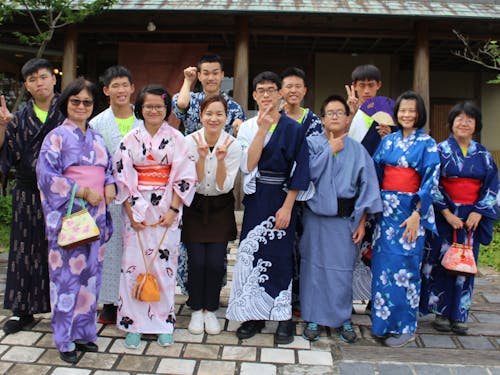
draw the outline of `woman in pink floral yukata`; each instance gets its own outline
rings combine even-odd
[[[107,206],[115,197],[115,187],[112,172],[112,160],[101,135],[88,127],[88,120],[96,107],[94,102],[97,92],[95,86],[84,78],[79,78],[68,85],[61,95],[59,101],[60,110],[66,118],[62,124],[53,130],[45,137],[36,168],[37,176],[45,219],[48,242],[48,258],[52,315],[53,338],[62,360],[71,363],[78,362],[77,350],[95,352],[99,349],[96,344],[96,311],[104,254],[104,244],[111,236],[112,226]],[[89,244],[79,246],[69,250],[62,249],[57,243],[62,221],[74,190],[77,198],[82,198],[100,230],[100,239]],[[75,199],[73,213],[81,209],[80,199]]]
[[[117,321],[118,328],[128,332],[124,345],[129,348],[138,348],[141,344],[141,334],[158,334],[158,345],[167,346],[173,343],[173,333],[175,321],[175,281],[180,238],[180,230],[179,226],[182,215],[182,207],[191,203],[195,192],[196,174],[194,158],[190,154],[183,135],[166,122],[171,110],[171,100],[167,91],[159,85],[150,85],[143,88],[137,98],[135,105],[135,116],[144,120],[144,124],[130,131],[123,139],[114,156],[115,175],[118,188],[117,202],[122,203],[125,211],[123,232],[124,244],[120,282]],[[138,275],[145,272],[146,265],[159,284],[160,300],[156,302],[142,301],[132,296]]]

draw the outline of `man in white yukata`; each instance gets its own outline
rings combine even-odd
[[[131,129],[137,127],[142,121],[137,119],[134,114],[134,109],[131,103],[131,96],[134,91],[133,79],[129,70],[122,66],[111,66],[105,72],[101,78],[104,94],[109,98],[110,106],[91,120],[90,124],[92,128],[100,132],[104,139],[109,152],[113,155],[122,139]],[[121,267],[123,243],[122,236],[122,206],[113,203],[109,206],[114,226],[114,232],[109,242],[106,243],[99,302],[103,304],[103,308],[97,321],[102,324],[115,324],[118,301],[119,280]]]
[[[319,325],[335,327],[342,341],[352,343],[357,339],[351,323],[352,305],[352,286],[356,249],[365,234],[365,222],[368,215],[372,215],[382,211],[382,205],[377,177],[372,159],[364,147],[358,142],[348,137],[346,132],[349,124],[349,108],[344,98],[338,95],[332,95],[323,102],[321,109],[321,119],[325,128],[324,133],[317,136],[308,137],[310,175],[315,188],[315,195],[306,202],[303,214],[303,234],[300,241],[301,263],[300,301],[301,305],[301,317],[308,323],[303,333],[304,338],[313,341],[319,340],[320,334]]]

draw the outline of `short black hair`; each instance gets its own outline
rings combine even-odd
[[[456,117],[463,113],[470,117],[474,118],[476,123],[475,126],[475,134],[480,132],[482,128],[482,116],[480,108],[472,101],[461,101],[454,106],[450,111],[448,115],[448,128],[451,133],[452,131],[453,123]]]
[[[224,66],[222,58],[218,55],[213,53],[207,53],[200,58],[197,65],[198,71],[201,71],[201,65],[204,63],[219,63],[221,70],[224,71]]]
[[[402,126],[398,121],[398,113],[400,105],[402,100],[412,100],[416,101],[416,105],[417,117],[416,123],[413,127],[419,129],[425,126],[427,119],[427,113],[424,101],[422,97],[414,91],[409,90],[404,92],[397,98],[393,111],[397,126],[399,130],[402,130]]]
[[[350,109],[347,103],[347,102],[343,96],[335,94],[328,96],[323,102],[320,109],[320,115],[321,117],[325,117],[325,109],[327,105],[331,102],[341,102],[343,105],[345,109],[346,116],[350,116]]]
[[[123,66],[119,65],[115,65],[108,68],[106,70],[100,78],[101,83],[104,87],[108,87],[111,83],[112,80],[116,78],[121,78],[123,77],[128,78],[130,84],[134,83],[133,82],[132,74],[131,73],[128,69]]]
[[[253,91],[257,90],[256,89],[257,84],[264,82],[271,82],[276,84],[278,90],[281,89],[281,80],[279,76],[275,73],[270,71],[266,71],[259,73],[253,80]]]
[[[63,91],[59,97],[58,101],[58,105],[60,110],[62,114],[66,117],[68,116],[67,109],[68,103],[70,96],[78,95],[81,91],[86,90],[90,95],[94,101],[93,106],[93,110],[90,118],[96,114],[98,106],[97,103],[97,98],[98,92],[95,84],[87,80],[83,77],[79,77],[70,83],[68,85]]]
[[[374,80],[378,82],[381,82],[381,72],[375,65],[369,64],[366,65],[361,65],[356,67],[353,71],[351,76],[352,80],[354,83],[360,80]]]
[[[306,77],[305,72],[301,69],[297,67],[288,67],[282,71],[280,76],[282,81],[286,78],[289,77],[294,76],[298,77],[302,79],[304,83],[305,86],[306,82]]]
[[[151,84],[143,87],[139,93],[136,99],[134,110],[135,117],[139,119],[144,120],[142,112],[143,108],[142,108],[145,98],[146,94],[161,96],[163,100],[166,107],[166,114],[164,120],[168,118],[171,112],[171,97],[167,90],[163,86],[156,84]]]
[[[23,65],[23,66],[21,70],[21,74],[24,80],[26,81],[28,77],[34,73],[35,73],[41,69],[46,69],[53,75],[54,75],[53,68],[52,64],[47,60],[43,58],[33,58],[29,60]]]
[[[203,112],[211,103],[218,102],[222,103],[224,107],[226,115],[227,113],[227,102],[223,95],[219,94],[214,96],[206,97],[200,102],[200,117]]]

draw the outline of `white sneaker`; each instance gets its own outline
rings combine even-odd
[[[193,311],[191,315],[191,319],[189,324],[188,329],[191,334],[202,334],[204,331],[204,315],[202,310],[197,310],[199,311]]]
[[[207,311],[204,314],[205,329],[206,333],[212,335],[216,335],[220,333],[221,329],[220,324],[214,312]]]

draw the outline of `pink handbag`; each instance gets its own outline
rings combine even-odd
[[[467,244],[461,244],[457,243],[457,234],[455,229],[454,231],[454,235],[452,244],[443,257],[441,263],[443,267],[451,272],[461,275],[469,276],[477,274],[477,268],[471,244],[471,238],[472,232],[469,230],[467,237]]]

